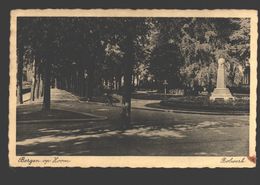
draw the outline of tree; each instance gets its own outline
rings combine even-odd
[[[19,49],[17,51],[17,60],[18,66],[17,70],[18,68],[17,77],[17,101],[21,104],[23,104],[23,53],[24,51],[23,46],[19,46],[19,45],[18,43],[18,47]],[[19,44],[19,41],[18,42]]]
[[[44,79],[43,78],[44,88],[43,110],[49,111],[50,107],[50,82],[51,62],[54,58],[57,50],[56,50],[59,38],[60,33],[57,26],[59,21],[55,19],[56,20],[51,20],[51,18],[20,18],[18,22],[19,33],[18,34],[22,39],[23,43],[17,47],[21,48],[25,48],[23,47],[28,46],[33,50],[34,58],[38,60],[32,60],[33,69],[35,74],[33,80],[37,76],[36,72],[39,72],[38,68],[42,65],[44,69],[42,71]],[[34,95],[36,86],[33,82],[32,87],[32,99],[34,99]]]
[[[209,18],[180,18],[176,19],[164,18],[160,18],[157,23],[159,30],[158,42],[151,61],[151,69],[156,79],[162,75],[154,73],[161,70],[161,74],[167,74],[166,66],[169,68],[177,64],[168,58],[175,58],[178,64],[173,73],[177,75],[175,78],[179,79],[180,85],[196,94],[200,87],[206,87],[210,93],[216,82],[217,61],[220,56],[224,56],[227,62],[226,65],[227,85],[232,86],[237,85],[241,82],[242,70],[241,62],[242,58],[247,58],[249,50],[247,46],[249,43],[249,30],[248,20],[239,19]],[[165,46],[166,43],[173,43],[176,49],[170,48],[171,45]],[[242,57],[238,60],[236,56],[239,51]],[[169,77],[170,72],[167,76],[171,79],[175,77]],[[172,56],[166,56],[172,53]],[[166,59],[163,59],[164,54]],[[156,65],[156,60],[159,63]],[[240,52],[238,48],[241,48]]]

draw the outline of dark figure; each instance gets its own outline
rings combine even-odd
[[[120,126],[122,130],[126,130],[126,129],[130,128],[130,117],[128,107],[129,109],[128,103],[124,103],[126,104],[123,104],[122,110],[120,114],[121,122],[120,120],[121,125]]]
[[[113,106],[113,98],[111,94],[109,93],[105,93],[105,96],[107,104]]]

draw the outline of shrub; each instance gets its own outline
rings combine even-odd
[[[180,96],[181,95],[168,94],[166,95],[162,93],[133,93],[132,96],[132,98],[139,99],[154,100],[162,100],[167,98]]]
[[[171,107],[185,109],[190,109],[194,110],[198,109],[202,110],[221,111],[249,111],[249,99],[245,98],[237,98],[234,100],[225,101],[223,100],[210,101],[208,96],[184,96],[182,97],[178,97],[170,98],[166,100],[162,100],[160,103],[161,105]]]

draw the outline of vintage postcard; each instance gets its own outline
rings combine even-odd
[[[257,10],[235,10],[231,9],[215,10],[152,10],[140,9],[136,10],[126,9],[27,9],[27,10],[11,10],[10,39],[9,139],[9,163],[11,167],[116,167],[147,168],[214,168],[218,167],[229,168],[252,168],[256,166],[256,146],[257,58],[257,14]]]

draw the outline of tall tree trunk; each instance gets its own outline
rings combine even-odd
[[[117,90],[117,82],[115,77],[113,77],[113,89],[116,90]]]
[[[23,51],[21,48],[20,50],[22,50],[22,51],[18,51],[17,53],[18,55],[17,59],[18,57],[18,62],[17,60],[18,65],[17,80],[17,99],[18,103],[23,104],[23,86],[22,88],[23,84]]]
[[[118,91],[118,85],[119,83],[117,78],[116,77],[115,86],[116,91]]]
[[[65,75],[65,90],[68,91],[69,91],[69,83],[67,77]],[[66,75],[67,75],[67,74],[66,73]]]
[[[38,72],[36,78],[37,78],[35,91],[35,95],[36,99],[39,99],[40,95],[40,75]]]
[[[127,40],[127,51],[125,56],[124,71],[124,83],[123,102],[122,100],[123,105],[122,116],[123,123],[123,128],[125,129],[130,127],[131,119],[131,103],[132,85],[132,79],[133,69],[134,57],[133,38],[131,37],[131,33],[129,33]]]
[[[70,75],[70,92],[74,93],[73,92],[73,90],[74,86],[72,85],[74,85],[73,82],[73,72],[71,72]]]
[[[78,95],[79,95],[79,81],[78,70],[76,70],[75,73],[75,94]]]
[[[135,75],[133,73],[132,78],[132,86],[135,87]]]
[[[49,111],[50,109],[50,84],[51,86],[50,81],[50,66],[49,61],[46,61],[44,68],[44,90],[43,105],[42,110],[45,111]]]
[[[91,100],[93,96],[93,91],[94,85],[93,81],[94,83],[94,64],[91,64],[94,62],[91,62],[88,69],[87,88],[87,96],[89,100]]]
[[[136,77],[137,81],[137,86],[136,84],[137,89],[139,89],[139,85],[140,81],[139,73]]]
[[[118,85],[119,91],[121,89],[122,83],[122,76],[120,76],[118,80],[119,84]]]
[[[56,76],[54,79],[54,88],[56,88],[57,90],[58,86],[58,80]]]
[[[36,62],[34,59],[32,66],[32,73],[33,71],[32,76],[32,80],[31,89],[31,93],[30,100],[33,101],[35,100],[35,94],[36,94],[35,92],[37,80],[37,73],[36,66]]]
[[[35,78],[32,78],[31,90],[30,97],[30,101],[34,101],[35,99],[35,92],[36,82]]]
[[[86,96],[85,95],[85,82],[84,73],[84,69],[80,69],[79,72],[79,81],[80,79],[79,84],[79,95],[82,97]]]
[[[39,74],[39,96],[42,97],[43,97],[44,91],[43,92],[44,87],[43,80],[43,75]]]
[[[78,70],[76,70],[75,75],[75,94],[78,95],[79,95],[79,79]]]

